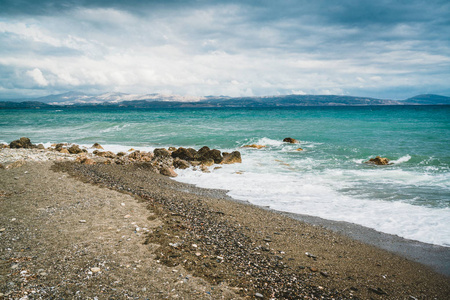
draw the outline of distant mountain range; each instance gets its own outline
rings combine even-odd
[[[35,108],[68,107],[118,107],[141,108],[174,108],[191,107],[195,108],[210,107],[284,107],[311,106],[357,106],[380,105],[450,105],[450,97],[428,94],[416,96],[408,99],[402,100],[374,99],[376,98],[346,96],[328,95],[287,95],[255,97],[236,97],[218,96],[196,97],[173,95],[150,94],[140,95],[136,94],[114,93],[109,93],[98,95],[91,95],[78,92],[70,92],[66,93],[30,99],[17,99],[13,101],[0,101],[0,108]]]

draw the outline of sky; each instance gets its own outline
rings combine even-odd
[[[199,96],[217,95],[236,96],[257,96],[287,94],[325,94],[363,96],[387,99],[404,99],[420,94],[432,93],[450,96],[450,1],[322,0],[309,1],[279,0],[240,1],[174,0],[149,1],[137,0],[0,0],[0,99],[36,97],[73,91],[95,94],[117,92],[142,94],[153,93]]]

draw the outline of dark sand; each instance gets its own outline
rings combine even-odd
[[[78,298],[97,297],[101,299],[147,299],[179,298],[184,299],[232,299],[242,297],[250,299],[257,297],[284,299],[423,299],[448,299],[450,294],[450,278],[434,271],[430,267],[356,240],[357,236],[377,245],[387,244],[389,250],[407,248],[388,239],[380,240],[379,234],[343,224],[332,224],[321,220],[315,225],[305,223],[289,216],[231,200],[221,191],[199,189],[150,172],[145,165],[100,165],[58,164],[50,169],[50,164],[29,163],[16,169],[0,170],[0,197],[1,205],[0,232],[0,293],[7,298],[16,298],[27,293],[29,298]],[[419,257],[433,261],[446,260],[449,253],[431,252],[422,243]],[[351,238],[324,228],[330,226],[345,234],[355,234]],[[318,222],[316,217],[305,221]],[[415,255],[406,250],[406,255]]]

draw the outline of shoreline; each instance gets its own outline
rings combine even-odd
[[[396,235],[380,232],[374,229],[362,226],[357,224],[341,221],[337,221],[329,220],[314,216],[282,212],[276,212],[311,225],[316,225],[364,243],[393,253],[432,268],[433,270],[446,276],[450,276],[450,248],[438,245],[429,244],[418,241],[405,239]]]
[[[78,199],[89,199],[91,189],[114,193],[120,197],[133,198],[126,201],[139,201],[147,207],[136,210],[133,214],[150,214],[152,220],[159,224],[143,235],[147,249],[142,253],[146,258],[151,257],[156,263],[169,268],[181,268],[183,273],[199,280],[205,280],[218,292],[218,286],[222,292],[213,298],[234,299],[256,295],[271,298],[321,297],[338,299],[367,298],[380,299],[387,298],[431,298],[444,299],[450,292],[449,277],[437,273],[428,267],[388,252],[326,229],[329,224],[313,217],[308,220],[319,224],[309,224],[294,218],[288,214],[271,210],[230,198],[224,190],[209,190],[178,182],[153,172],[146,164],[112,165],[84,165],[80,163],[57,161],[52,158],[46,165],[52,164],[51,171],[39,167],[40,163],[28,162],[2,171],[5,181],[12,185],[23,181],[22,177],[28,177],[23,186],[34,184],[45,190],[52,190],[52,181],[41,182],[43,178],[34,178],[32,174],[54,177],[57,183],[62,177],[67,186],[82,185],[87,190],[80,194],[68,194]],[[5,192],[5,200],[27,201],[20,190],[11,190],[8,185],[1,187]],[[122,214],[93,218],[102,223],[106,217],[125,221]],[[62,200],[58,195],[52,195],[55,206]],[[36,226],[37,230],[48,230],[46,223],[43,227]],[[54,225],[65,227],[65,219]],[[204,295],[196,297],[190,295],[191,299],[205,299]],[[341,228],[344,232],[349,230],[345,224]],[[149,273],[139,273],[146,278]],[[27,197],[34,200],[34,193]]]
[[[314,226],[319,226],[350,238],[378,248],[382,249],[432,268],[435,271],[446,276],[450,276],[450,247],[441,246],[403,238],[399,236],[378,231],[374,229],[350,222],[329,220],[320,217],[296,213],[285,212],[266,207],[253,204],[247,201],[236,199],[228,195],[228,190],[212,189],[198,187],[192,184],[183,183],[187,188],[181,191],[189,192],[194,194],[222,199],[256,207],[294,219],[301,221]],[[173,179],[171,179],[177,182],[182,183]]]

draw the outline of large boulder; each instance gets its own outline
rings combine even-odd
[[[171,154],[167,149],[163,148],[157,148],[155,149],[154,149],[153,153],[155,157],[170,157],[171,155]]]
[[[215,162],[213,163],[219,164],[222,162],[223,158],[223,157],[220,151],[216,149],[209,149],[209,147],[205,146],[204,145],[197,153],[197,160],[198,160],[204,163],[204,162],[208,162],[212,160]]]
[[[210,148],[207,146],[205,146],[201,148],[197,151],[197,156],[200,157],[204,155],[210,151]]]
[[[231,153],[224,152],[223,155],[223,161],[220,163],[225,164],[242,163],[241,155],[239,151],[234,151]]]
[[[68,149],[69,153],[72,154],[78,154],[83,152],[79,147],[79,146],[75,144],[73,145],[69,148]]]
[[[195,149],[191,148],[186,149],[186,148],[181,147],[176,150],[177,151],[172,152],[172,157],[175,158],[179,158],[183,160],[190,161],[196,160],[197,155],[197,151]]]
[[[288,138],[284,138],[283,141],[284,142],[294,144],[299,144],[299,141],[293,138],[287,137]]]
[[[22,137],[18,140],[12,141],[10,144],[10,148],[33,148],[34,146],[31,142],[29,138],[25,137]]]
[[[365,163],[379,165],[388,165],[389,163],[389,159],[378,156],[374,157],[376,158],[368,159],[370,160],[365,162]]]

